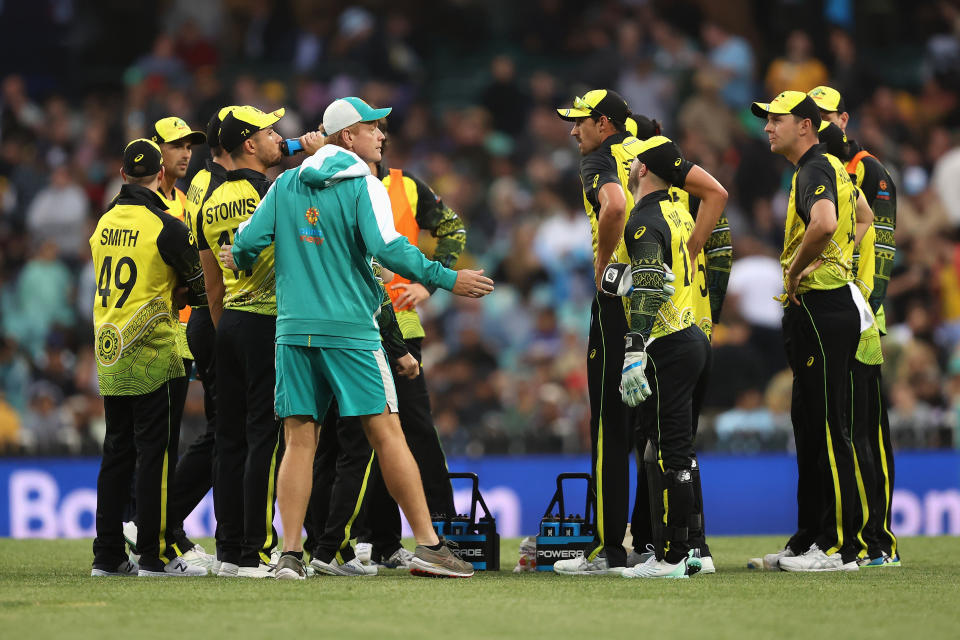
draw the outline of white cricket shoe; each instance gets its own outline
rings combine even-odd
[[[381,560],[377,565],[389,569],[410,569],[410,562],[414,557],[414,553],[411,552],[403,547],[399,547],[389,558]]]
[[[699,560],[701,564],[701,569],[696,573],[701,574],[716,574],[716,568],[712,556],[702,556],[700,548],[694,548],[689,551],[688,556],[691,560],[695,558]]]
[[[163,571],[148,570],[141,567],[138,572],[138,577],[201,577],[207,575],[207,568],[192,566],[185,562],[182,557],[178,557],[164,565]]]
[[[218,573],[219,566],[216,571],[213,570],[217,563],[216,557],[205,552],[204,548],[200,544],[196,544],[181,555],[184,561],[193,566],[204,568],[215,574]]]
[[[112,577],[119,576],[124,577],[137,576],[139,569],[137,564],[128,560],[123,560],[116,569],[113,569],[95,566],[91,571],[91,577]]]
[[[244,578],[275,578],[275,566],[261,562],[257,567],[239,567],[237,577]]]
[[[588,561],[586,555],[575,558],[565,559],[556,561],[553,566],[554,572],[563,575],[621,575],[625,571],[625,567],[609,567],[606,557],[597,555],[592,561]]]
[[[774,571],[780,570],[780,563],[782,559],[796,557],[793,551],[788,547],[786,547],[778,552],[764,555],[761,561],[763,570]],[[753,562],[757,559],[755,559],[750,562]]]
[[[658,560],[654,556],[649,558],[646,562],[624,570],[621,575],[625,578],[667,578],[684,579],[688,578],[688,568],[686,558],[675,564],[668,563],[664,560]]]
[[[122,523],[122,530],[124,538],[132,553],[137,554],[137,547],[136,549],[138,531],[136,523],[132,521]]]
[[[356,544],[355,551],[356,557],[362,564],[367,565],[371,564],[372,548],[372,543],[363,542],[359,542]]]
[[[799,556],[781,558],[779,565],[780,570],[791,572],[818,572],[841,571],[859,571],[859,566],[856,561],[844,563],[839,553],[834,553],[828,556],[814,543],[809,550]]]
[[[219,577],[238,577],[239,571],[239,567],[237,564],[228,562],[219,562],[219,566],[216,575]]]
[[[316,558],[311,560],[310,565],[318,572],[328,575],[357,577],[378,575],[378,567],[375,565],[365,566],[356,558],[345,563],[341,564],[334,557],[328,564]]]

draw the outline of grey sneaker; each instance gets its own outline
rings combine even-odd
[[[453,577],[468,578],[473,576],[474,570],[471,564],[462,560],[452,553],[447,542],[443,542],[439,550],[433,550],[423,545],[417,545],[414,553],[409,563],[411,574],[419,576],[432,577]]]
[[[410,569],[410,561],[415,555],[401,546],[389,558],[381,560],[378,564],[384,568],[395,569]]]
[[[631,550],[627,557],[626,564],[627,569],[643,564],[651,557],[655,556],[655,551],[653,545],[647,544],[644,552],[639,553],[635,550]]]
[[[274,572],[277,580],[304,580],[306,577],[306,570],[303,562],[292,555],[281,555],[276,564]]]
[[[378,567],[375,565],[363,565],[356,557],[345,563],[341,564],[334,558],[328,563],[322,561],[317,558],[313,558],[310,564],[316,571],[327,575],[356,577],[373,576],[378,574]]]

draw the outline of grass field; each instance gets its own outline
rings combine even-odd
[[[746,569],[746,559],[778,548],[781,538],[716,538],[710,541],[719,573],[685,580],[628,580],[616,577],[563,577],[550,574],[513,574],[519,540],[503,541],[503,572],[478,574],[471,580],[431,580],[392,570],[373,578],[314,577],[304,582],[281,582],[274,580],[90,578],[90,541],[0,540],[0,635],[4,638],[164,638],[338,638],[554,638],[599,640],[610,636],[666,640],[674,638],[817,638],[821,640],[865,638],[960,638],[960,581],[957,568],[944,561],[957,558],[960,542],[957,538],[919,538],[902,540],[904,567],[818,575],[756,572]]]

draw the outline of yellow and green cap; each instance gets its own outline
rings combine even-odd
[[[678,146],[670,139],[661,135],[657,135],[644,140],[640,140],[632,136],[627,138],[621,143],[624,151],[629,155],[638,159],[647,166],[649,170],[662,179],[671,184],[676,183],[683,161],[683,156]]]
[[[231,108],[227,106],[218,113],[222,119],[219,131],[220,144],[227,152],[231,152],[257,132],[271,126],[284,116],[285,108],[280,108],[267,114],[254,106],[244,105]]]
[[[162,153],[158,145],[150,139],[140,138],[132,141],[125,147],[122,165],[124,174],[133,177],[146,177],[158,173],[163,165]]]
[[[845,103],[839,91],[833,88],[822,85],[814,88],[808,94],[814,101],[821,111],[834,112],[842,113],[846,111]]]
[[[206,142],[206,135],[202,132],[192,130],[183,119],[175,116],[171,116],[160,119],[154,123],[154,131],[151,137],[152,141],[158,144],[165,143],[170,143],[184,139],[188,139],[193,144],[202,144]]]
[[[777,96],[769,103],[754,102],[751,107],[752,114],[760,118],[765,118],[769,115],[782,115],[791,114],[803,118],[809,118],[815,127],[819,128],[821,120],[819,108],[811,97],[801,91],[784,91]]]
[[[573,107],[556,109],[560,118],[567,121],[574,121],[578,119],[595,115],[601,115],[618,124],[625,126],[631,114],[626,102],[617,92],[606,89],[598,89],[587,92],[583,97],[574,97]]]

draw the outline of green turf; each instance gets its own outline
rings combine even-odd
[[[683,580],[628,580],[617,577],[563,577],[545,573],[512,574],[519,541],[503,541],[503,572],[479,574],[469,581],[416,578],[396,570],[374,578],[315,577],[303,582],[206,578],[182,579],[90,578],[90,541],[0,541],[0,634],[5,638],[162,638],[169,640],[186,637],[315,638],[551,638],[600,640],[609,637],[667,640],[674,638],[815,638],[822,640],[865,638],[957,638],[960,619],[960,583],[954,561],[960,548],[956,538],[920,538],[903,540],[904,567],[845,573],[806,575],[750,571],[744,567],[748,558],[777,548],[782,538],[715,538],[711,543],[719,574]]]

